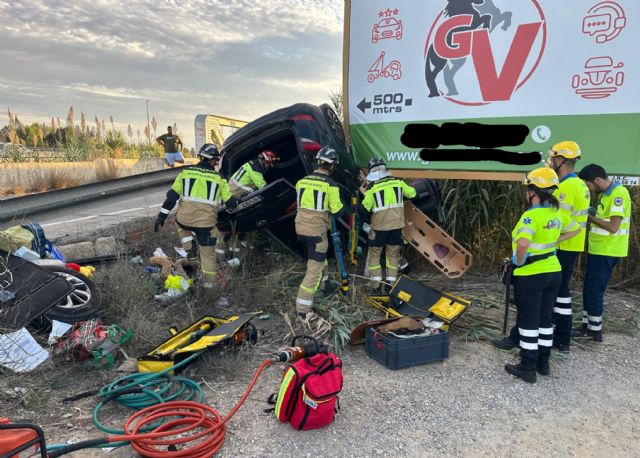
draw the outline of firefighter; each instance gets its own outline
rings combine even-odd
[[[328,238],[327,233],[330,226],[330,216],[339,218],[343,211],[343,205],[341,201],[338,186],[330,177],[336,167],[338,159],[336,151],[329,147],[324,147],[318,151],[316,158],[318,165],[314,172],[298,181],[295,186],[297,193],[297,214],[295,220],[296,233],[305,248],[307,256],[307,263],[306,274],[299,288],[296,300],[296,310],[300,319],[307,323],[312,314],[314,296],[319,288],[321,281],[327,282],[328,278],[322,274],[327,263]]]
[[[248,194],[266,186],[266,182],[263,175],[276,164],[279,159],[273,151],[269,150],[264,150],[258,155],[257,159],[252,160],[244,164],[234,173],[229,181],[230,192],[238,199],[240,199]]]
[[[506,364],[505,371],[531,384],[536,381],[536,372],[546,376],[550,373],[548,361],[553,341],[552,311],[562,279],[561,266],[556,254],[557,244],[578,234],[581,228],[564,212],[558,211],[559,203],[552,193],[558,187],[559,181],[556,172],[550,168],[538,168],[526,175],[524,181],[526,187],[525,194],[529,208],[524,212],[512,232],[513,264],[513,279],[521,361],[517,364]]]
[[[232,195],[239,200],[249,194],[266,186],[266,182],[263,175],[274,166],[280,160],[272,150],[264,150],[259,154],[257,158],[243,164],[231,177],[229,181],[229,188]],[[223,235],[218,233],[215,250],[217,259],[222,262],[226,259],[227,243],[231,238],[231,234]],[[233,242],[231,250],[234,254],[240,251],[238,247]]]
[[[582,180],[574,173],[576,163],[581,157],[580,146],[574,141],[563,141],[552,146],[548,153],[547,166],[551,167],[558,174],[559,180],[558,189],[553,193],[559,202],[559,209],[573,219],[580,227],[580,233],[576,236],[559,244],[556,254],[562,269],[562,279],[560,288],[553,310],[553,320],[555,325],[554,336],[554,348],[561,352],[569,352],[572,318],[571,294],[569,287],[576,261],[585,248],[586,224],[590,200],[590,194],[589,190]],[[513,327],[509,336],[492,342],[496,347],[509,350],[517,345],[518,339],[517,327]]]
[[[204,288],[212,288],[216,277],[216,262],[214,248],[216,239],[217,210],[222,201],[230,208],[237,206],[237,200],[231,195],[227,181],[214,169],[220,158],[220,153],[215,145],[209,143],[203,145],[196,155],[202,159],[196,166],[182,169],[169,191],[154,225],[154,231],[158,231],[177,202],[176,222],[179,228],[190,233],[194,234],[199,245],[200,264]]]
[[[590,210],[588,217],[589,225],[588,256],[583,288],[583,318],[581,327],[573,331],[572,336],[577,337],[590,337],[597,342],[602,342],[602,331],[603,299],[614,268],[621,260],[628,255],[629,233],[631,225],[631,202],[628,190],[620,183],[612,180],[601,166],[594,164],[589,164],[580,171],[579,176],[586,184],[592,193],[596,193],[599,197],[596,208]]]
[[[371,213],[371,228],[368,235],[368,271],[371,278],[377,288],[373,294],[382,292],[380,286],[383,278],[382,274],[381,255],[384,247],[386,254],[385,265],[387,284],[393,284],[397,278],[399,254],[403,244],[402,232],[405,223],[404,212],[404,199],[413,199],[416,195],[416,190],[402,180],[392,177],[386,168],[385,160],[376,157],[371,159],[369,163],[369,173],[367,177],[369,184],[362,201],[362,208],[367,212]],[[385,289],[389,290],[390,286],[386,284]]]

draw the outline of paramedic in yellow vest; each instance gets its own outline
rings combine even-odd
[[[164,223],[168,215],[178,201],[176,222],[180,229],[194,234],[199,245],[200,261],[204,288],[212,288],[216,278],[216,262],[214,249],[215,243],[217,216],[217,210],[222,202],[231,208],[237,207],[237,200],[231,195],[227,181],[214,170],[220,159],[220,154],[216,146],[212,144],[204,144],[199,150],[197,156],[202,160],[195,166],[182,169],[176,178],[163,204],[154,226],[156,232]]]
[[[628,255],[629,233],[631,225],[631,202],[628,190],[620,183],[610,179],[605,171],[601,166],[594,164],[589,164],[580,171],[579,177],[584,180],[591,192],[598,195],[599,199],[595,208],[591,210],[589,215],[588,256],[583,288],[583,322],[581,328],[577,329],[571,334],[575,337],[590,337],[597,342],[602,342],[602,323],[604,295],[609,283],[614,268],[622,259]]]
[[[590,200],[590,194],[589,190],[582,180],[574,173],[576,163],[581,157],[580,147],[575,141],[563,141],[552,146],[548,153],[547,166],[553,169],[558,174],[559,180],[558,189],[553,193],[559,202],[559,209],[573,219],[581,227],[578,235],[559,244],[556,254],[562,269],[562,280],[553,310],[554,332],[554,348],[561,352],[569,352],[572,320],[572,303],[569,285],[573,274],[575,263],[585,246],[586,224]],[[517,327],[513,327],[509,336],[491,343],[498,348],[508,350],[517,345],[519,339]]]
[[[380,292],[380,284],[383,278],[382,273],[381,256],[384,247],[386,252],[385,268],[386,272],[386,282],[392,284],[396,281],[400,251],[403,245],[402,231],[405,225],[404,210],[404,199],[413,199],[416,195],[416,190],[402,180],[392,177],[386,168],[385,160],[376,157],[371,159],[369,163],[369,173],[366,178],[369,184],[362,201],[362,206],[366,211],[371,213],[371,228],[368,235],[368,270],[370,277],[378,288],[375,292]],[[385,289],[389,290],[391,286],[387,285]]]
[[[321,281],[329,281],[322,275],[327,262],[328,238],[327,233],[329,229],[331,216],[339,218],[343,210],[343,205],[341,201],[338,186],[330,177],[333,172],[338,160],[336,151],[329,147],[324,147],[318,151],[316,158],[318,166],[314,172],[298,181],[295,186],[297,194],[297,214],[295,220],[295,231],[306,250],[307,258],[306,274],[299,288],[296,300],[296,310],[300,319],[304,321],[310,319],[313,308],[314,295],[319,288]]]
[[[559,203],[552,193],[559,185],[558,177],[554,170],[545,167],[536,169],[525,176],[524,183],[526,187],[525,194],[529,208],[523,213],[512,233],[514,295],[517,309],[517,322],[521,361],[517,364],[506,364],[505,371],[531,384],[536,381],[536,374],[549,375],[550,371],[548,362],[553,342],[552,311],[562,279],[561,266],[556,254],[558,243],[579,234],[579,226],[566,213],[558,211]]]
[[[229,181],[229,188],[232,195],[239,200],[249,194],[266,186],[266,182],[264,176],[266,172],[275,166],[279,159],[273,151],[269,150],[264,150],[259,154],[257,158],[243,164],[231,177]],[[218,261],[224,261],[226,257],[227,243],[231,238],[230,234],[223,236],[218,233],[215,250]],[[232,251],[239,252],[239,247],[232,245]]]

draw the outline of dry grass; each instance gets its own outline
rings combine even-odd
[[[120,177],[121,171],[120,167],[116,163],[111,157],[107,159],[97,159],[94,161],[96,178],[97,182],[115,179]]]

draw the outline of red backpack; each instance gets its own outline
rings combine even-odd
[[[332,353],[319,353],[310,357],[301,359],[290,366],[284,374],[276,400],[272,401],[276,394],[270,396],[270,403],[275,402],[275,414],[280,422],[290,422],[293,427],[299,430],[308,430],[321,428],[332,423],[337,409],[338,395],[342,389],[343,384],[342,361]]]

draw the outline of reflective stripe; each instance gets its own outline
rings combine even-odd
[[[203,269],[202,268],[202,272],[203,274],[212,275],[216,275],[216,272],[214,271],[207,271]]]
[[[572,309],[570,308],[566,308],[554,307],[553,310],[554,313],[561,315],[568,315],[568,316],[572,315]]]
[[[570,297],[557,297],[555,301],[556,303],[565,304],[571,304],[572,300],[572,298]]]
[[[312,306],[313,304],[313,300],[309,300],[298,298],[296,298],[296,303],[303,305]]]
[[[163,208],[162,209],[161,207],[160,212],[164,214],[169,214],[170,212],[170,210]]]
[[[588,324],[587,329],[591,331],[601,331],[602,329],[602,325],[601,323],[598,325],[594,325]]]
[[[185,196],[181,198],[185,201],[195,202],[200,203],[207,204],[212,206],[216,206],[216,202],[213,201],[208,199],[193,197],[189,197]]]
[[[215,249],[215,253],[220,254],[225,254],[225,250],[221,249]]]
[[[373,266],[368,266],[368,270],[375,270],[383,268],[380,266],[382,265],[375,265]]]
[[[560,203],[559,206],[560,209],[566,210],[570,212],[573,212],[573,206],[569,204],[564,203]]]
[[[389,209],[394,208],[402,208],[405,206],[401,203],[397,203],[395,204],[391,204],[386,206],[380,207],[373,209],[372,213],[376,213],[380,211]]]
[[[544,339],[540,339],[538,340],[538,344],[539,346],[548,347],[552,347],[553,342],[552,338],[551,340]]]
[[[548,327],[550,328],[539,328],[539,334],[542,335],[551,335],[553,332],[553,327]]]
[[[624,213],[625,210],[623,206],[611,206],[610,208],[610,212],[620,212]]]
[[[569,232],[575,230],[578,226],[578,224],[574,221],[572,220],[570,224],[562,228],[564,232]]]
[[[398,277],[393,277],[387,276],[386,279],[388,282],[395,282],[397,278]]]
[[[376,281],[382,281],[382,277],[380,276],[373,276],[372,275],[371,280]]]
[[[557,244],[557,242],[552,242],[554,243],[543,244],[535,243],[531,243],[529,247],[530,248],[536,250],[540,250],[551,249],[556,248]]]
[[[535,233],[534,229],[533,229],[529,227],[522,227],[515,233],[518,234],[523,233],[527,233],[533,236]]]
[[[524,337],[538,337],[539,335],[539,330],[537,329],[533,330],[518,328],[519,330],[519,334]]]
[[[211,182],[211,186],[208,198],[209,198],[210,201],[215,201],[216,191],[217,193],[218,184],[214,182]]]
[[[588,320],[595,323],[602,322],[602,316],[592,316],[588,315]]]
[[[191,236],[187,236],[189,237],[185,237],[180,239],[181,243],[185,243],[193,241],[193,237]]]
[[[630,218],[623,218],[621,222],[621,224],[628,223],[630,222]],[[609,222],[611,222],[611,219],[609,218],[603,218],[602,221]]]
[[[521,340],[519,344],[522,349],[529,350],[537,350],[538,348],[538,343],[532,343],[526,342]]]
[[[572,212],[572,215],[575,216],[583,216],[588,215],[589,211],[587,208],[586,210],[576,211]]]
[[[615,233],[611,233],[608,231],[604,229],[597,227],[594,225],[592,225],[590,231],[592,233],[605,236],[615,236],[626,235],[629,233],[629,229],[620,229],[616,232]]]
[[[301,285],[300,284],[300,289],[301,289],[306,292],[310,294],[315,294],[315,293],[317,290],[317,288],[311,288]]]
[[[233,184],[238,187],[244,190],[249,192],[253,192],[254,190],[252,187],[240,184],[239,182],[234,179],[233,178],[230,182],[230,184]]]
[[[579,223],[578,223],[581,229],[582,229],[586,228],[587,224],[586,222],[581,222]]]

